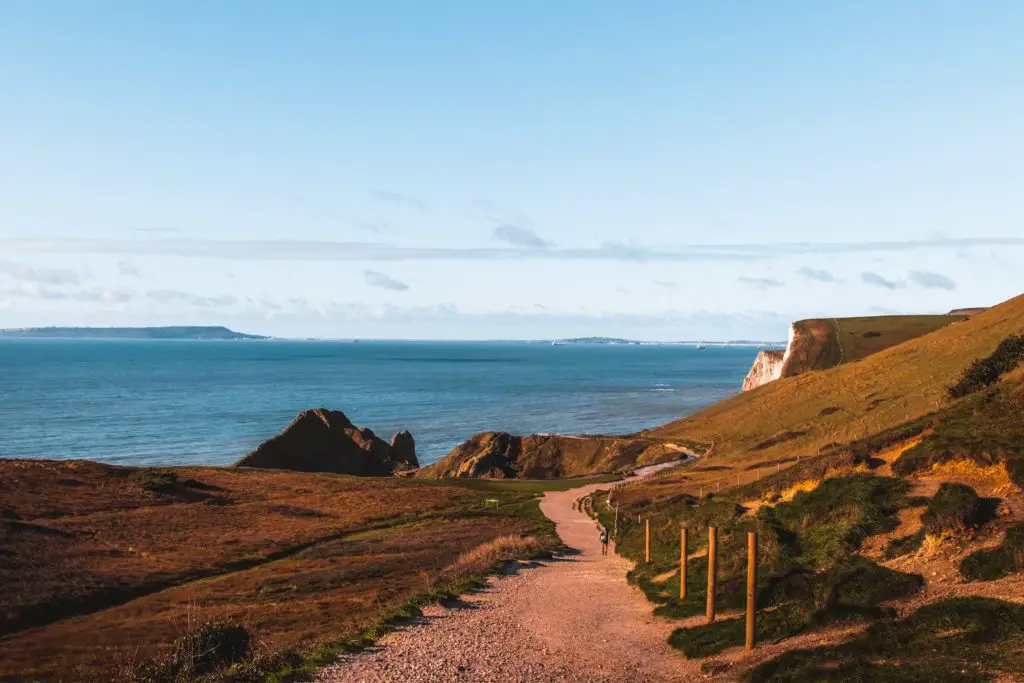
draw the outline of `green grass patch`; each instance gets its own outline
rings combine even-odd
[[[718,654],[730,647],[743,645],[745,640],[745,619],[740,618],[724,620],[686,629],[676,629],[669,637],[668,641],[671,646],[682,651],[689,658],[701,658]],[[757,620],[756,628],[758,641],[772,641],[795,635],[804,629],[810,622],[810,615],[798,605],[788,604],[775,609],[760,613]]]
[[[1011,675],[1024,670],[1024,606],[986,598],[954,598],[924,606],[903,620],[884,620],[874,623],[861,635],[839,645],[810,649],[790,651],[751,670],[744,678],[750,683],[801,683],[808,681],[827,683],[853,682],[962,683],[993,680],[998,674]]]
[[[893,472],[903,477],[926,471],[934,465],[961,459],[972,461],[981,466],[989,466],[1001,463],[1005,464],[1013,481],[1019,486],[1024,486],[1024,420],[1020,419],[1024,411],[1024,393],[1018,383],[1005,384],[973,396],[940,413],[932,431],[919,444],[903,453],[892,465]]]
[[[1009,527],[1000,546],[990,550],[981,550],[970,555],[961,562],[959,569],[962,576],[969,581],[985,581],[997,579],[1015,573],[1024,572],[1024,523],[1018,523]]]
[[[757,641],[775,641],[795,635],[811,626],[839,621],[886,616],[891,613],[878,606],[881,602],[907,596],[921,589],[924,582],[920,576],[891,570],[859,557],[847,564],[838,565],[828,572],[819,574],[793,573],[760,592],[757,625]],[[745,619],[739,618],[673,631],[668,642],[691,658],[707,657],[718,654],[730,647],[743,645],[745,637]],[[739,605],[726,604],[722,607],[742,607],[746,597],[742,590],[734,590]]]
[[[909,503],[906,496],[909,486],[904,480],[892,477],[876,477],[865,473],[825,480],[814,490],[798,493],[792,502],[779,504],[774,508],[761,508],[760,515],[765,521],[775,521],[786,530],[797,536],[798,562],[814,569],[826,569],[859,549],[864,539],[869,536],[891,530],[899,525],[895,514]]]

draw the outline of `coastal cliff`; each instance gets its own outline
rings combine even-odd
[[[415,443],[411,434],[405,431],[397,433],[390,444],[377,436],[369,429],[355,427],[343,412],[320,408],[302,412],[279,434],[261,444],[257,448],[235,463],[235,467],[250,467],[307,472],[323,472],[364,476],[387,476],[401,470],[414,469],[419,466],[415,451]]]
[[[552,479],[622,471],[635,466],[654,464],[683,457],[686,452],[674,444],[660,440],[631,436],[575,436],[538,434],[525,436],[518,436],[503,432],[485,432],[473,436],[450,452],[445,458],[421,470],[420,476],[431,478],[507,478]]]
[[[878,352],[918,337],[932,333],[953,323],[963,321],[979,309],[958,309],[947,315],[905,315],[807,319],[793,322],[790,326],[786,351],[768,350],[759,353],[743,383],[742,391],[749,391],[781,378],[791,377],[812,371],[825,370],[842,364],[860,360]]]
[[[743,381],[742,391],[748,391],[780,378],[783,370],[785,350],[763,350],[758,353],[753,365]]]

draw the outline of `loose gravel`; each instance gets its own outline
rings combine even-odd
[[[687,661],[665,641],[676,624],[653,616],[643,596],[623,580],[631,564],[611,552],[602,557],[595,523],[571,507],[574,499],[608,485],[593,485],[562,492],[548,492],[541,503],[542,512],[555,522],[559,535],[572,551],[548,561],[521,566],[513,574],[492,578],[487,588],[448,605],[428,607],[416,622],[383,636],[375,648],[343,657],[320,671],[316,681],[352,683],[432,683],[444,681],[502,682],[559,682],[682,681],[700,679],[699,662]]]

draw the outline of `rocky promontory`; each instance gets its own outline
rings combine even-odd
[[[301,412],[282,432],[261,444],[257,448],[235,463],[235,467],[250,467],[307,472],[322,472],[363,476],[387,476],[401,470],[414,469],[419,466],[415,451],[415,443],[411,434],[406,431],[397,433],[390,444],[379,437],[371,429],[355,427],[343,412],[321,408]]]
[[[682,449],[665,441],[636,436],[577,436],[540,434],[519,436],[503,432],[483,432],[475,435],[454,449],[443,459],[421,470],[420,476],[435,478],[507,478],[552,479],[622,471],[636,466],[653,464],[683,457]]]

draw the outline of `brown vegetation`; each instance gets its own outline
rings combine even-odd
[[[540,533],[549,542],[531,493],[483,491],[429,482],[268,471],[207,468],[152,470],[108,466],[89,462],[0,460],[0,483],[5,506],[0,521],[0,585],[0,681],[111,679],[113,670],[129,660],[141,661],[161,654],[194,623],[224,621],[243,624],[266,649],[288,648],[353,635],[388,607],[427,590],[466,553],[497,538]]]

